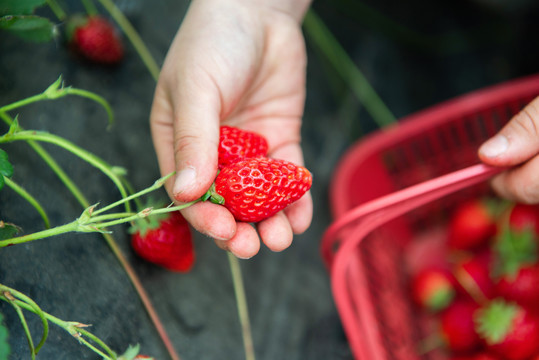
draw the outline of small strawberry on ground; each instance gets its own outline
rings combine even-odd
[[[256,133],[229,126],[220,126],[220,137],[218,151],[218,159],[219,169],[238,161],[247,158],[265,157],[267,155],[268,147],[266,139],[262,136]]]
[[[187,272],[191,270],[194,264],[195,256],[191,231],[188,223],[180,212],[176,211],[162,215],[151,215],[145,218],[139,220],[130,228],[131,236],[131,243],[134,250],[141,258],[175,272]]]
[[[477,312],[475,319],[477,331],[485,341],[488,350],[507,360],[522,360],[527,359],[539,352],[539,321],[537,317],[524,308],[513,303],[508,302],[500,298],[494,300],[479,310]]]
[[[119,33],[109,20],[99,15],[90,16],[80,15],[75,15],[68,20],[66,28],[67,38],[68,43],[75,52],[81,55],[88,60],[97,63],[110,65],[119,63],[124,58],[124,48]]]
[[[218,175],[215,181],[215,190],[212,195],[212,201],[223,204],[234,216],[236,220],[256,223],[273,215],[299,199],[310,189],[312,182],[312,174],[305,168],[284,160],[264,158],[251,158],[234,163],[223,168]]]

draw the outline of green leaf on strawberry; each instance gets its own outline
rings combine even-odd
[[[22,39],[26,41],[37,42],[47,42],[52,40],[56,34],[56,29],[54,24],[48,19],[43,17],[32,15],[7,15],[0,18],[0,29],[2,29],[10,32]]]
[[[46,0],[0,0],[0,16],[9,15],[29,15],[33,14],[36,9],[41,6],[45,5]]]
[[[8,360],[11,351],[10,350],[10,346],[8,341],[8,337],[9,333],[7,328],[3,323],[3,316],[0,312],[0,360]]]
[[[495,257],[496,258],[492,276],[496,279],[506,275],[510,278],[514,278],[522,266],[529,265],[537,262],[538,259],[536,235],[533,229],[528,228],[517,231],[507,226],[502,228],[500,233],[496,240],[494,247]]]
[[[512,329],[513,321],[518,309],[516,305],[504,301],[500,299],[495,299],[485,308],[478,310],[475,320],[477,325],[477,330],[481,337],[485,339],[488,344],[497,344],[504,340],[507,335]]]

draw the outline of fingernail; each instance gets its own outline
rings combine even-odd
[[[176,195],[185,191],[189,189],[195,185],[196,175],[196,170],[192,167],[188,167],[178,172],[173,188],[173,194]]]
[[[479,152],[485,156],[489,158],[493,158],[501,155],[507,151],[509,143],[506,137],[502,135],[496,135],[487,141],[480,147]]]

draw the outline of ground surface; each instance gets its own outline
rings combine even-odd
[[[398,118],[466,92],[538,71],[537,8],[500,9],[476,2],[459,1],[426,3],[418,0],[404,3],[386,0],[364,7],[358,1],[315,1],[314,8],[326,22],[388,106]],[[255,348],[258,359],[351,359],[332,298],[328,276],[319,256],[319,241],[324,230],[330,223],[328,189],[331,174],[340,156],[359,134],[370,132],[376,127],[370,117],[339,81],[328,81],[334,74],[309,41],[308,91],[303,132],[306,165],[314,174],[313,194],[315,205],[313,225],[306,233],[297,237],[292,247],[283,253],[272,253],[264,249],[253,259],[241,262],[251,317]],[[62,74],[67,85],[93,91],[108,99],[116,114],[116,125],[106,132],[106,116],[102,108],[87,100],[72,97],[30,106],[19,111],[20,122],[24,128],[46,130],[67,138],[115,165],[126,168],[133,184],[139,189],[149,186],[159,176],[148,127],[148,116],[155,84],[130,45],[126,61],[115,69],[106,69],[79,61],[60,43],[30,45],[2,32],[0,39],[0,103],[4,105],[42,91]],[[168,359],[165,350],[125,274],[101,237],[93,234],[72,234],[0,250],[0,282],[27,294],[46,311],[62,319],[92,324],[92,331],[120,352],[130,344],[140,343],[144,351],[160,359]],[[113,234],[142,280],[178,352],[183,359],[243,359],[243,348],[227,258],[210,240],[197,235],[196,248],[198,259],[195,269],[187,275],[173,274],[143,262],[131,253],[124,227],[116,227]],[[24,144],[3,145],[15,167],[14,179],[46,205],[54,225],[66,223],[81,214],[80,206],[36,155]],[[187,8],[188,1],[146,1],[118,2],[160,64]],[[76,158],[52,146],[46,146],[92,202],[111,203],[120,196],[109,180]],[[17,223],[28,233],[43,228],[39,215],[8,189],[0,191],[0,219]],[[98,358],[53,325],[48,341],[37,358],[63,360]],[[0,303],[10,334],[13,360],[30,358],[21,326],[11,306]],[[30,328],[39,335],[40,323],[36,317],[28,316]],[[74,9],[81,8],[75,0],[67,4]]]

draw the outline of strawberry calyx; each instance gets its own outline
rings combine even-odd
[[[89,21],[89,16],[82,14],[75,14],[71,16],[70,16],[66,23],[65,33],[67,41],[70,43],[73,39],[75,35],[75,33],[77,29],[85,26]]]
[[[521,230],[517,231],[508,226],[504,226],[501,230],[494,246],[495,261],[492,274],[495,279],[503,276],[507,276],[511,279],[515,278],[522,267],[538,262],[536,234],[532,228],[525,228]]]
[[[477,331],[480,335],[489,345],[498,344],[504,341],[507,336],[513,329],[514,320],[517,315],[520,308],[518,305],[506,301],[501,298],[493,299],[486,307],[478,310],[475,319]]]
[[[144,207],[138,212],[146,212],[150,214],[147,216],[141,217],[134,221],[132,223],[128,230],[127,230],[129,234],[134,234],[139,233],[143,238],[148,231],[159,228],[160,224],[172,215],[169,213],[151,213],[151,209],[159,208],[163,206],[163,202],[158,202],[153,199],[149,199],[146,203]]]
[[[214,182],[206,192],[200,199],[202,201],[209,201],[215,204],[222,205],[224,205],[225,201],[224,197],[219,194],[216,190],[216,186]]]

